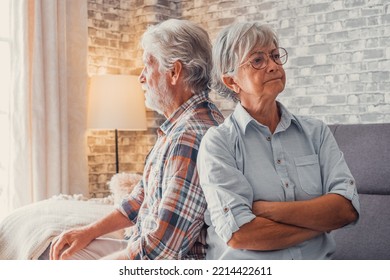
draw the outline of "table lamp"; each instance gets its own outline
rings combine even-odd
[[[89,129],[102,130],[115,130],[115,147],[116,173],[119,173],[118,135],[118,130],[142,131],[147,129],[145,104],[143,91],[141,85],[138,80],[138,76],[128,75],[97,75],[91,77],[89,87],[88,121],[87,125]]]

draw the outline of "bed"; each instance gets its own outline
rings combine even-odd
[[[0,222],[0,260],[36,260],[42,254],[53,239],[63,231],[70,228],[85,225],[97,220],[115,209],[115,204],[120,202],[126,194],[130,192],[141,177],[141,175],[130,173],[121,173],[113,176],[109,183],[111,192],[110,196],[103,198],[88,198],[81,195],[67,195],[61,194],[48,199],[18,208]],[[117,238],[124,238],[125,230],[109,233],[106,237]]]

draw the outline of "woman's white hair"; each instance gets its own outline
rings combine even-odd
[[[184,83],[185,81],[193,93],[196,94],[202,92],[209,92],[209,84],[212,61],[211,54],[211,44],[208,33],[201,27],[187,20],[170,19],[153,26],[149,27],[142,37],[141,44],[145,52],[150,54],[158,60],[161,71],[166,71],[172,69],[175,62],[180,61],[183,66]]]
[[[213,60],[213,67],[211,77],[211,88],[224,97],[231,99],[236,102],[239,101],[237,93],[227,87],[223,82],[222,77],[225,76],[234,76],[237,72],[238,67],[243,63],[245,59],[253,49],[255,46],[268,47],[273,44],[278,48],[278,39],[276,34],[269,26],[261,24],[257,22],[238,22],[240,23],[235,23],[223,29],[217,36],[212,50]]]

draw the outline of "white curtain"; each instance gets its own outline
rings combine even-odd
[[[86,194],[88,190],[88,177],[85,134],[86,128],[87,48],[87,1],[69,0],[12,0],[12,30],[13,42],[11,58],[12,72],[12,90],[10,108],[11,145],[8,192],[9,210],[59,194],[81,193]]]

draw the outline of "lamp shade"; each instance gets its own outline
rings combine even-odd
[[[126,75],[97,75],[90,78],[89,90],[88,125],[88,129],[98,129],[139,130],[147,130],[145,104],[143,92],[141,85],[138,80],[138,76]]]

